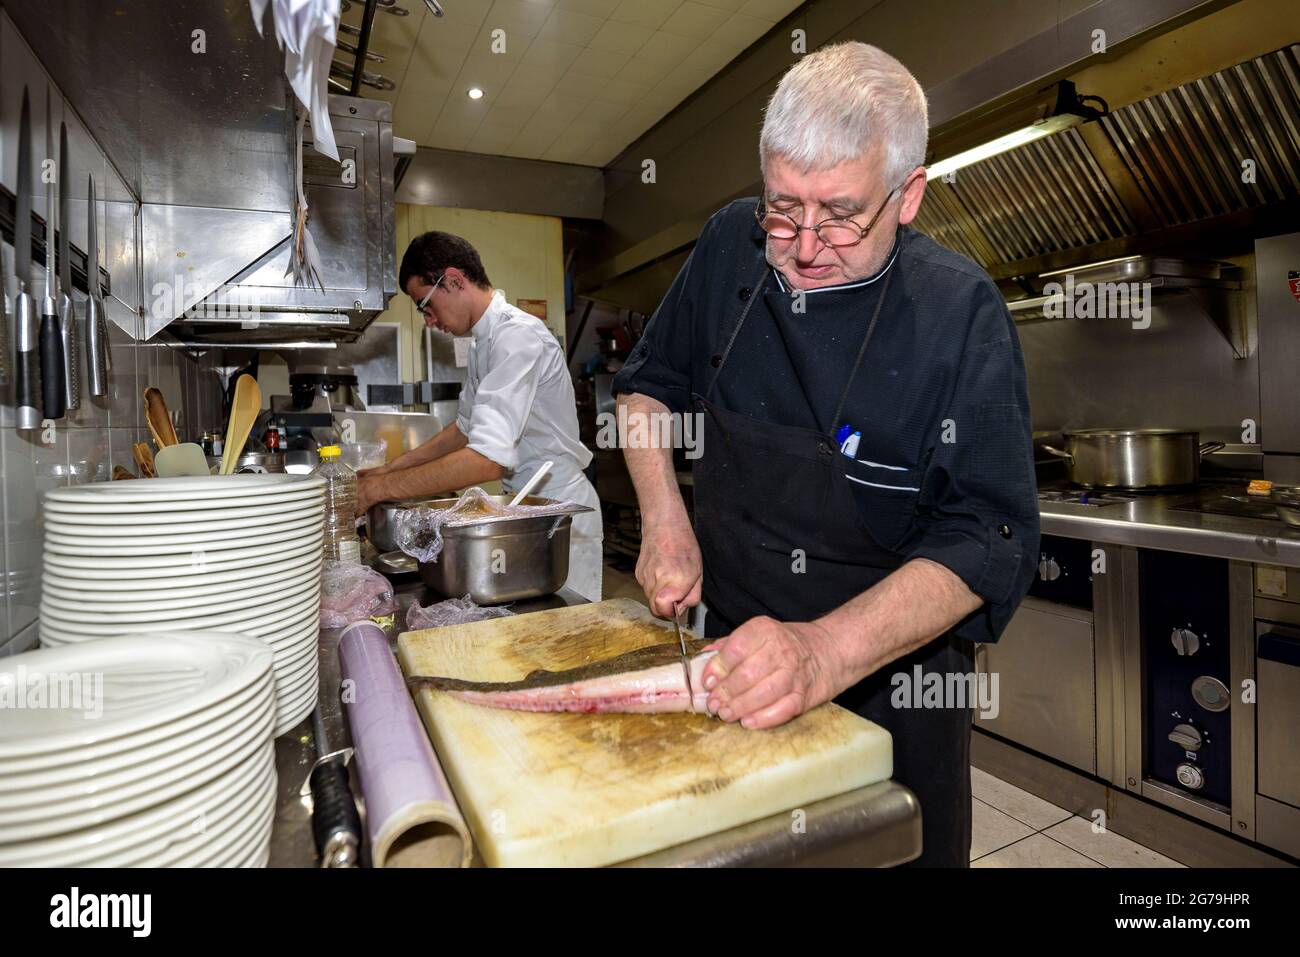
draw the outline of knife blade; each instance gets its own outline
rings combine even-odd
[[[681,659],[688,695],[688,708],[693,714],[694,710],[693,691],[690,674],[689,657],[683,631],[685,614],[689,609],[677,602],[673,602],[673,618],[681,654]]]
[[[65,411],[64,359],[63,340],[59,317],[59,299],[57,286],[56,255],[56,205],[55,188],[60,175],[58,161],[54,155],[50,93],[47,85],[46,98],[46,159],[53,162],[54,180],[46,184],[47,207],[45,249],[46,294],[43,300],[40,324],[40,370],[42,386],[43,412],[47,419],[56,420],[63,418]]]
[[[85,320],[87,363],[88,393],[95,398],[108,395],[108,381],[111,365],[105,309],[100,292],[97,226],[97,205],[94,179],[92,174],[88,179],[88,202],[87,281],[88,295]]]
[[[41,387],[35,304],[27,288],[31,271],[32,216],[30,111],[28,89],[24,87],[21,111],[17,165],[17,194],[15,210],[15,266],[18,290],[15,301],[15,421],[18,429],[33,430],[39,428],[42,416],[37,406],[40,400]]]
[[[80,333],[77,325],[75,305],[72,296],[73,291],[70,254],[70,238],[69,177],[71,169],[66,123],[60,122],[59,181],[59,200],[58,258],[60,291],[59,314],[63,342],[65,401],[67,412],[79,410],[81,393],[80,382]]]

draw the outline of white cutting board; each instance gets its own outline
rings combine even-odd
[[[752,731],[699,714],[601,715],[511,712],[467,703],[440,692],[424,690],[415,697],[436,750],[485,862],[492,866],[599,866],[627,860],[889,778],[892,773],[892,738],[885,729],[830,703],[774,730]],[[653,618],[645,607],[627,598],[592,604],[403,634],[399,639],[399,660],[406,673],[489,681],[518,680],[536,668],[563,669],[676,638],[670,624]]]

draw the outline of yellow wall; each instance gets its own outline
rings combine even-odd
[[[547,324],[563,345],[565,329],[562,221],[556,217],[468,209],[398,204],[396,230],[398,263],[413,236],[432,230],[441,230],[464,237],[478,250],[490,280],[514,305],[521,299],[547,299]],[[423,377],[422,354],[423,323],[406,293],[400,291],[376,322],[401,325],[401,374],[404,381],[415,381]]]

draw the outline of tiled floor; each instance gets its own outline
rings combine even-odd
[[[1184,865],[1110,831],[1095,831],[1092,820],[1071,813],[977,768],[972,768],[973,818],[971,859],[973,867],[1111,867],[1178,868]]]
[[[1095,834],[1092,821],[1053,804],[976,768],[972,768],[973,818],[971,861],[973,867],[1181,867],[1185,866],[1118,835],[1105,831]],[[603,591],[604,598],[629,597],[645,604],[645,597],[631,570],[618,570],[607,562],[604,570]]]

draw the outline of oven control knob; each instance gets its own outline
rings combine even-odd
[[[1060,577],[1061,571],[1060,567],[1056,560],[1045,555],[1043,555],[1039,563],[1038,568],[1039,576],[1042,581],[1048,582],[1057,580]]]
[[[1202,744],[1202,736],[1199,730],[1190,724],[1180,723],[1168,734],[1168,739],[1184,751],[1198,751]]]
[[[1182,763],[1176,769],[1176,776],[1179,784],[1190,790],[1200,790],[1204,784],[1204,775],[1199,767],[1190,763]]]
[[[1190,656],[1196,654],[1200,646],[1199,636],[1194,632],[1185,628],[1174,628],[1171,634],[1171,643],[1179,656]]]

